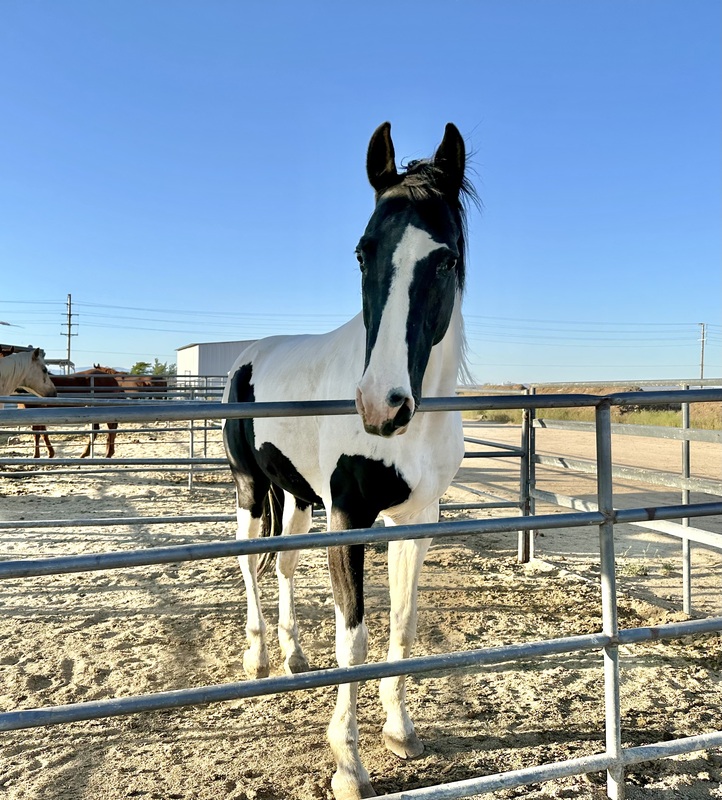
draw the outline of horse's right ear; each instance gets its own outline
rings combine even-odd
[[[41,358],[44,356],[44,352],[39,348],[35,348],[32,355],[32,360],[38,360],[36,359]]]
[[[399,176],[396,168],[394,148],[390,133],[391,126],[389,122],[384,122],[374,132],[370,141],[367,154],[367,173],[369,181],[378,195],[395,184],[399,182]]]

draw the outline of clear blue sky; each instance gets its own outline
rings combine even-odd
[[[360,291],[354,248],[373,206],[364,166],[367,141],[377,124],[390,119],[399,159],[430,155],[449,120],[457,123],[473,152],[474,180],[485,209],[471,214],[470,266],[465,311],[474,375],[479,382],[693,377],[699,375],[700,322],[708,323],[705,375],[722,375],[721,163],[721,7],[719,0],[583,0],[505,0],[331,3],[134,0],[4,0],[0,7],[0,321],[0,341],[43,346],[51,358],[65,356],[64,318],[66,295],[73,297],[72,357],[79,368],[98,362],[124,368],[139,360],[175,362],[175,349],[191,342],[255,338],[262,335],[329,330],[359,311]]]

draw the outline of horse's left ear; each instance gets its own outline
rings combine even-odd
[[[32,360],[36,360],[39,358],[43,357],[44,355],[43,351],[39,348],[35,348],[32,355]]]
[[[464,141],[457,127],[452,123],[447,123],[443,139],[436,152],[433,159],[435,166],[441,168],[445,176],[449,193],[457,198],[462,188],[466,163],[466,154]]]

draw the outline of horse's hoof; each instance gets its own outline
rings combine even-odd
[[[335,800],[361,800],[364,798],[373,798],[378,796],[373,787],[369,782],[357,783],[344,779],[334,775],[331,782],[332,792]]]
[[[414,732],[404,738],[402,738],[383,732],[383,738],[386,748],[400,758],[406,760],[419,757],[424,752],[424,746],[422,742]]]
[[[287,674],[291,675],[306,672],[310,670],[310,667],[308,661],[302,652],[295,652],[284,661],[284,667]]]
[[[259,657],[257,654],[250,651],[245,651],[243,659],[244,672],[249,679],[259,679],[268,677],[270,673],[270,666],[267,657]]]

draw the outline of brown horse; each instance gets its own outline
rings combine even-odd
[[[115,376],[99,369],[91,369],[66,375],[51,375],[50,378],[57,391],[57,396],[64,397],[84,395],[115,397],[124,394],[124,390],[120,385]],[[33,425],[32,429],[35,435],[33,458],[40,458],[40,440],[42,436],[49,458],[55,457],[55,451],[50,441],[45,425]],[[108,433],[105,457],[110,459],[114,454],[116,433],[118,422],[107,422]],[[92,423],[92,435],[80,457],[84,458],[88,456],[99,430],[99,423]],[[52,404],[44,404],[40,407],[51,408]],[[17,403],[20,408],[28,407],[21,403]],[[77,405],[84,405],[81,401]]]
[[[161,376],[143,374],[137,375],[116,370],[112,368],[94,364],[94,370],[113,376],[117,381],[119,386],[128,394],[139,393],[153,395],[162,395],[166,393],[168,387],[167,380]]]

